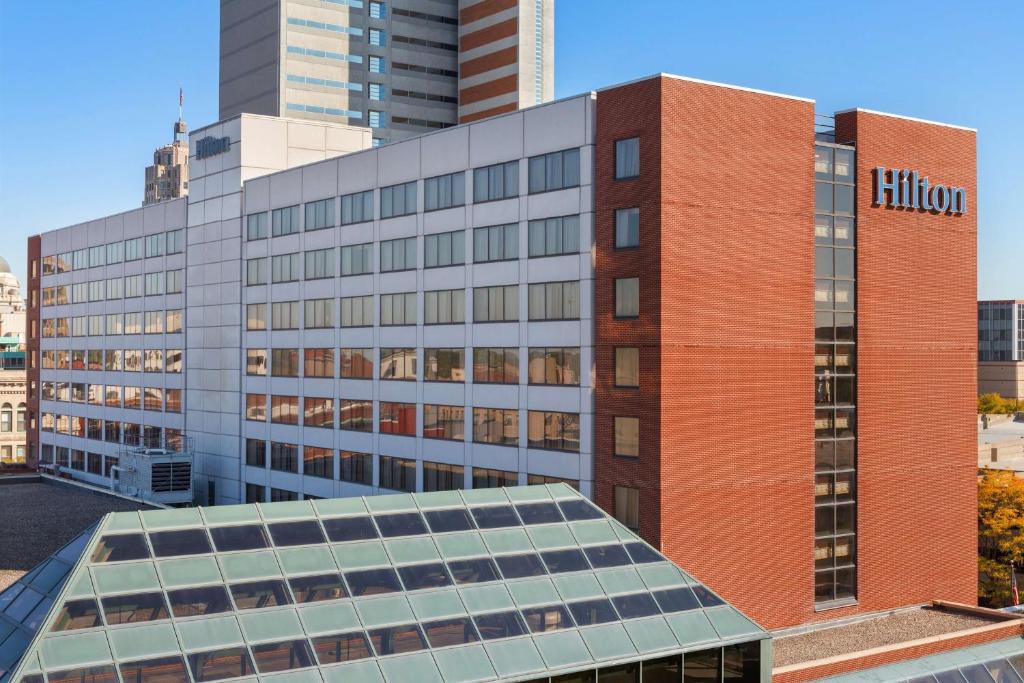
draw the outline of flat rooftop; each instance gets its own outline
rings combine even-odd
[[[88,527],[95,524],[107,513],[153,509],[158,507],[78,485],[43,477],[9,478],[0,478],[0,591],[7,587],[74,538]]]
[[[993,424],[987,429],[982,429],[979,422],[978,435],[978,442],[979,446],[986,444],[996,444],[1019,439],[1024,439],[1024,421],[1005,421],[997,424]]]

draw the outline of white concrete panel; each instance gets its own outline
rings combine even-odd
[[[421,137],[421,167],[420,171],[423,177],[430,177],[462,170],[469,166],[469,127],[461,126]]]

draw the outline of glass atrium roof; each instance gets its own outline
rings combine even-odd
[[[0,595],[0,682],[212,681],[223,679],[330,683],[336,681],[516,681],[767,638],[766,632],[565,484],[554,485],[112,513]],[[43,596],[30,607],[22,604],[18,592],[30,589]]]

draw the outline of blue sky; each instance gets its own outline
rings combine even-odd
[[[927,4],[871,0],[840,6],[818,0],[695,2],[676,0],[556,0],[556,95],[562,97],[661,71],[815,98],[820,113],[859,106],[978,128],[979,297],[1024,299],[1024,213],[1017,206],[1024,188],[1024,53],[1024,3],[1014,0],[967,3],[957,0],[936,0]],[[218,1],[140,2],[136,0],[42,3],[26,0],[0,0],[0,251],[24,282],[27,235],[136,207],[141,203],[144,169],[155,147],[170,139],[179,82],[186,90],[185,119],[194,127],[217,119]]]

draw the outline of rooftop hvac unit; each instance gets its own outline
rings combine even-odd
[[[119,462],[113,474],[117,476],[112,482],[115,490],[122,494],[157,503],[171,505],[193,502],[192,476],[193,455],[190,450],[177,451],[159,448],[131,447],[119,452]]]

